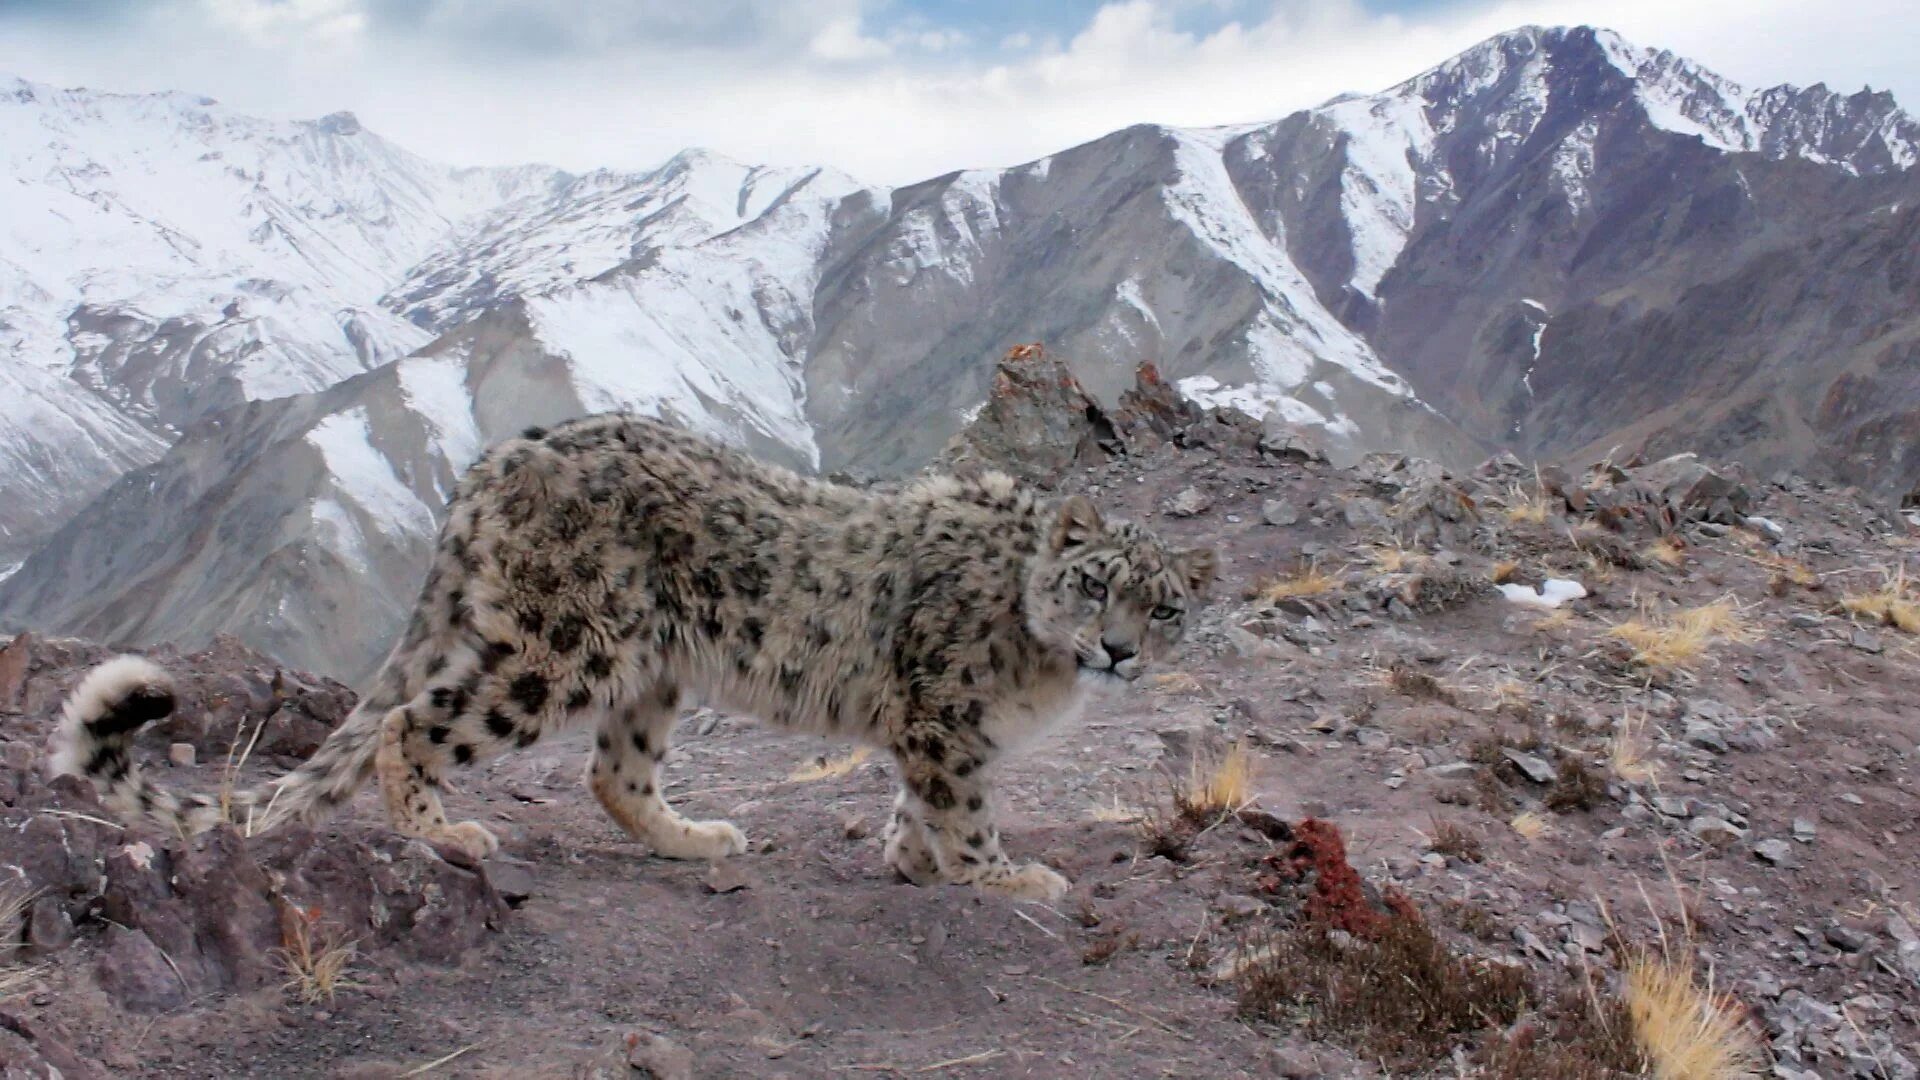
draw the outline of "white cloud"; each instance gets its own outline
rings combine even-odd
[[[643,0],[614,9],[588,0],[550,0],[545,6],[490,0],[157,0],[118,29],[0,21],[0,70],[44,81],[128,89],[180,89],[213,94],[238,108],[278,115],[315,115],[351,108],[372,128],[422,153],[461,163],[547,161],[571,167],[651,165],[686,145],[707,145],[749,161],[833,164],[874,181],[908,182],[963,166],[1019,163],[1139,121],[1197,126],[1269,120],[1343,92],[1388,87],[1495,32],[1523,24],[1591,23],[1613,27],[1640,44],[1673,48],[1748,84],[1825,81],[1837,88],[1890,87],[1911,105],[1920,102],[1920,25],[1904,0],[1865,0],[1846,7],[1782,0],[1471,0],[1418,17],[1375,15],[1355,0],[1286,0],[1206,33],[1187,30],[1194,0],[1116,0],[1062,41],[1017,32],[980,46],[943,26],[912,20],[893,28],[878,20],[893,6],[855,0],[794,4],[773,0]]]
[[[809,44],[809,50],[814,56],[826,61],[853,61],[877,59],[888,55],[893,51],[887,42],[867,36],[862,32],[861,20],[856,17],[848,17],[831,21],[815,35]]]

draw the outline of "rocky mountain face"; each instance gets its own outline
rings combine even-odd
[[[1316,427],[1192,405],[1147,365],[1113,406],[1101,404],[1057,355],[1025,346],[997,366],[986,405],[941,456],[955,467],[1004,466],[1219,557],[1220,579],[1164,666],[995,765],[1001,831],[1011,854],[1055,866],[1076,884],[1061,910],[903,882],[881,860],[894,764],[705,708],[687,717],[666,764],[671,801],[690,817],[732,819],[754,840],[749,853],[716,864],[659,859],[618,832],[580,782],[590,731],[559,732],[449,777],[449,813],[484,822],[504,843],[485,860],[394,834],[372,784],[325,822],[177,837],[117,824],[88,781],[46,775],[46,748],[66,696],[109,646],[25,633],[0,646],[0,1075],[396,1077],[446,1066],[492,1076],[662,1077],[997,1071],[1226,1077],[1682,1076],[1690,1066],[1634,995],[1656,958],[1741,1076],[1910,1080],[1920,1073],[1920,866],[1913,858],[1920,762],[1911,691],[1920,660],[1920,587],[1887,565],[1920,550],[1920,521],[1907,523],[1837,483],[1757,478],[1690,454],[1572,471],[1501,456],[1465,474],[1397,453],[1328,462]],[[149,649],[176,678],[178,708],[134,739],[132,758],[170,790],[213,791],[265,781],[304,760],[353,705],[352,690],[217,637],[208,650]],[[362,416],[378,431],[381,377],[421,386],[415,358],[349,382],[299,417],[258,402],[233,436],[319,456],[354,460],[327,417]],[[335,500],[345,521],[363,517],[342,491],[254,489],[202,502]],[[476,397],[498,404],[511,368],[484,367]],[[246,575],[227,561],[200,576]]]
[[[1920,424],[1915,338],[1916,125],[1885,95],[1785,88],[1750,93],[1672,54],[1636,48],[1601,30],[1528,28],[1499,36],[1385,93],[1345,97],[1268,124],[1207,131],[1138,126],[1014,169],[966,171],[890,191],[825,170],[747,167],[695,150],[641,174],[445,169],[410,157],[344,118],[271,126],[183,97],[124,98],[14,85],[10,173],[41,200],[84,204],[111,229],[55,258],[56,240],[94,235],[23,202],[6,227],[39,241],[0,256],[0,318],[19,343],[0,376],[47,389],[0,409],[0,452],[25,465],[2,476],[0,562],[39,552],[0,586],[0,625],[195,643],[222,629],[301,665],[351,676],[372,666],[407,601],[451,479],[489,443],[526,425],[612,407],[657,412],[802,470],[892,475],[929,463],[992,398],[995,358],[1017,343],[1042,341],[1091,403],[1112,411],[1144,361],[1184,399],[1304,433],[1337,460],[1395,448],[1461,466],[1501,449],[1547,459],[1692,449],[1853,481],[1891,498],[1910,488]],[[204,182],[211,195],[164,207],[123,194],[143,184]]]

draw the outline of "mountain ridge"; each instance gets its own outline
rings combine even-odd
[[[178,445],[86,507],[0,591],[0,623],[48,625],[96,637],[201,639],[223,629],[304,665],[352,675],[377,660],[368,645],[395,615],[353,597],[371,579],[385,595],[407,595],[451,478],[487,443],[530,425],[615,406],[658,412],[797,468],[886,474],[928,462],[985,398],[993,360],[1013,343],[1043,339],[1095,397],[1111,404],[1146,359],[1196,401],[1264,413],[1354,451],[1398,448],[1462,465],[1503,447],[1550,459],[1638,448],[1693,448],[1865,482],[1891,497],[1920,445],[1918,355],[1904,351],[1920,306],[1895,240],[1918,205],[1913,123],[1886,95],[1745,89],[1671,53],[1633,48],[1604,30],[1526,28],[1496,37],[1377,95],[1346,95],[1269,123],[1196,130],[1139,124],[1009,169],[963,169],[900,188],[873,187],[828,169],[767,169],[692,150],[642,173],[543,174],[514,183],[548,185],[440,232],[369,303],[420,340],[402,356],[319,390],[248,403],[243,392],[186,426]],[[1823,303],[1848,312],[1835,271],[1810,262],[1809,251],[1837,252],[1868,288],[1843,319],[1790,294],[1793,281],[1820,281]],[[236,548],[210,615],[206,557],[176,541],[213,521]],[[98,550],[125,519],[137,518],[138,566]],[[141,491],[177,491],[179,502],[148,501]]]

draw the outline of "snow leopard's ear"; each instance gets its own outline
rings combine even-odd
[[[1215,552],[1210,549],[1193,549],[1177,553],[1173,558],[1174,568],[1185,582],[1191,595],[1197,598],[1206,595],[1216,577],[1218,560]]]
[[[1051,549],[1057,554],[1067,549],[1092,542],[1100,533],[1103,523],[1099,512],[1092,502],[1083,496],[1076,495],[1064,500],[1059,509],[1050,534]]]

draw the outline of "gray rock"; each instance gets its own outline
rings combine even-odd
[[[483,864],[483,870],[487,883],[512,907],[518,907],[535,893],[535,880],[530,871],[522,864],[495,859]]]
[[[1710,845],[1722,846],[1736,842],[1744,838],[1746,832],[1722,818],[1709,816],[1699,816],[1689,821],[1688,830],[1693,836]]]
[[[1879,636],[1869,631],[1863,630],[1854,630],[1849,640],[1852,647],[1857,650],[1871,654],[1880,654],[1884,652],[1884,645]]]
[[[1188,486],[1168,500],[1164,508],[1167,514],[1174,517],[1190,517],[1199,515],[1210,509],[1213,503],[1211,497],[1196,487]]]
[[[1683,738],[1688,744],[1718,753],[1725,753],[1729,748],[1727,741],[1713,724],[1703,721],[1689,721],[1685,726]]]
[[[1262,509],[1262,520],[1270,526],[1283,527],[1296,524],[1299,519],[1299,512],[1290,501],[1283,499],[1265,500]]]
[[[1754,846],[1753,851],[1756,856],[1767,863],[1778,866],[1789,866],[1793,860],[1792,848],[1786,841],[1778,839],[1769,839],[1760,842]]]
[[[1795,818],[1792,823],[1793,838],[1800,843],[1812,843],[1817,835],[1817,826],[1813,821],[1805,818]]]
[[[192,743],[182,742],[171,743],[168,749],[169,762],[176,767],[191,767],[196,763],[197,753],[196,747]]]
[[[1376,728],[1366,727],[1356,728],[1354,735],[1355,740],[1362,748],[1376,750],[1385,750],[1391,745],[1391,738],[1386,732]]]
[[[1870,946],[1871,940],[1864,933],[1842,924],[1835,923],[1826,926],[1823,936],[1828,943],[1845,952],[1854,953],[1861,952]]]
[[[1544,758],[1509,747],[1503,749],[1503,756],[1517,768],[1526,778],[1535,783],[1542,784],[1552,783],[1556,774],[1554,769]]]
[[[1471,781],[1478,772],[1479,767],[1471,762],[1460,761],[1431,766],[1423,770],[1424,774],[1436,780],[1449,781]]]
[[[1691,812],[1688,800],[1682,797],[1666,796],[1655,796],[1651,801],[1655,810],[1666,817],[1683,819],[1689,817]]]

